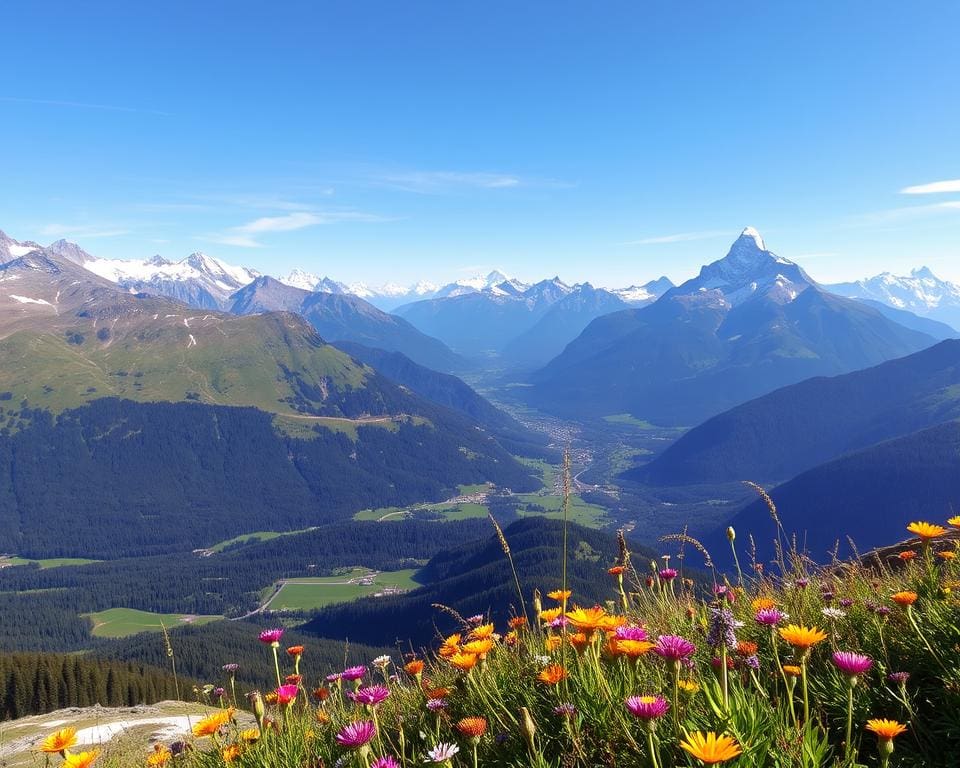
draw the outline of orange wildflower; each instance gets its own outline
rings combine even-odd
[[[738,641],[736,652],[742,656],[751,656],[756,654],[758,649],[757,643],[750,641]]]
[[[908,561],[914,559],[917,553],[913,550],[904,550],[897,555],[898,558],[904,561]]]
[[[410,675],[414,677],[421,675],[424,669],[424,663],[422,660],[414,659],[404,665],[404,670]]]
[[[229,763],[240,757],[242,752],[241,747],[235,743],[223,748],[221,755],[225,763]]]
[[[894,720],[886,719],[871,719],[867,721],[865,729],[876,734],[879,740],[884,741],[891,741],[897,736],[903,733],[907,730],[906,726]]]
[[[65,753],[62,768],[89,768],[100,754],[100,750],[94,750],[75,753]]]
[[[623,639],[619,639],[611,636],[608,646],[611,653],[615,655],[622,655],[627,657],[633,659],[645,654],[656,646],[653,642],[646,641]]]
[[[559,635],[549,635],[544,640],[546,651],[552,652],[558,649],[562,643],[562,637]]]
[[[555,664],[548,666],[541,671],[538,676],[538,680],[549,685],[555,685],[568,677],[568,673],[563,666]]]
[[[608,574],[615,576],[619,576],[623,574],[626,569],[622,566],[614,566],[608,569]]]
[[[304,645],[297,645],[286,648],[286,653],[293,657],[302,655],[304,651]]]
[[[686,740],[680,741],[680,746],[694,757],[707,764],[712,765],[729,761],[741,754],[742,750],[734,739],[724,734],[719,736],[712,731],[705,735],[701,732],[695,731],[689,734]]]
[[[956,558],[956,552],[949,550],[944,550],[936,553],[938,557],[944,560],[952,560]]]
[[[324,709],[317,709],[315,713],[315,718],[318,724],[324,725],[330,723],[331,717],[328,712]]]
[[[802,673],[801,667],[794,665],[783,665],[782,669],[785,674],[792,677],[800,677]]]
[[[441,657],[447,658],[454,655],[459,652],[459,646],[461,639],[461,634],[456,633],[447,637],[443,642],[438,652]]]
[[[260,737],[260,731],[256,728],[248,728],[240,731],[237,735],[238,740],[248,743],[256,742]]]
[[[38,749],[42,752],[49,754],[61,753],[76,744],[76,729],[72,728],[63,728],[46,737],[41,743]]]
[[[757,597],[752,601],[751,606],[752,610],[755,612],[762,610],[769,610],[775,608],[776,604],[774,600],[768,597]]]
[[[172,758],[172,753],[164,744],[155,743],[153,752],[147,756],[146,763],[149,768],[161,768],[167,764]]]
[[[948,524],[955,528],[960,528],[960,516],[954,516],[947,520]]]
[[[590,644],[591,640],[584,632],[577,632],[579,633],[574,633],[567,636],[570,643],[578,652],[583,652]]]
[[[219,730],[233,719],[235,710],[232,707],[225,710],[221,710],[209,716],[204,718],[193,725],[192,731],[194,736],[199,737],[216,734]]]
[[[791,624],[778,630],[782,639],[798,650],[805,651],[827,638],[827,634],[817,627],[808,627]]]
[[[487,720],[482,717],[466,717],[458,721],[455,725],[456,730],[465,736],[471,739],[479,739],[487,732]]]
[[[547,593],[547,597],[558,602],[562,602],[570,598],[573,592],[569,590],[554,590]]]
[[[576,608],[566,615],[571,624],[587,632],[591,632],[601,628],[606,622],[606,610],[599,606],[595,606],[591,608]]]
[[[557,608],[542,610],[540,613],[540,618],[542,622],[549,624],[560,616],[562,612],[562,608]]]
[[[473,640],[480,640],[490,638],[494,632],[494,623],[489,623],[487,624],[481,625],[473,629],[469,634],[469,638]]]
[[[526,617],[520,616],[512,617],[508,622],[508,626],[512,629],[519,629],[526,626],[528,622]]]
[[[468,653],[461,653],[459,652],[449,658],[450,663],[459,670],[468,672],[474,668],[478,661],[478,657],[476,654]]]
[[[946,533],[947,529],[939,525],[919,521],[917,522],[912,522],[907,526],[907,530],[919,537],[922,541],[926,542],[930,540]]]
[[[461,645],[461,652],[464,653],[476,654],[482,658],[492,650],[494,646],[493,640],[487,638],[472,641]]]
[[[901,591],[892,595],[891,598],[894,602],[903,607],[908,607],[915,603],[918,598],[917,592],[907,591]]]

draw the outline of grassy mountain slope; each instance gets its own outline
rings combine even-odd
[[[385,313],[362,299],[351,295],[307,291],[282,284],[272,278],[264,276],[232,295],[231,313],[240,314],[252,314],[279,310],[295,312],[307,320],[326,341],[349,341],[387,350],[400,352],[420,364],[438,370],[447,371],[464,369],[467,363],[439,340],[423,333],[401,317]]]
[[[960,421],[945,423],[853,452],[813,468],[772,490],[772,495],[787,534],[796,534],[799,547],[821,562],[829,559],[829,553],[839,541],[841,557],[849,556],[848,535],[861,552],[905,539],[905,526],[912,520],[944,519],[960,511]],[[762,562],[772,558],[776,530],[765,505],[757,500],[738,513],[731,522],[742,538],[749,531],[757,542],[758,560]],[[726,559],[729,548],[722,530],[704,540],[709,549],[722,560]]]
[[[627,474],[633,479],[660,484],[722,482],[750,479],[762,481],[782,480],[847,452],[960,417],[960,341],[950,339],[923,351],[862,370],[830,378],[815,378],[775,391],[715,416],[687,433],[650,464]]]

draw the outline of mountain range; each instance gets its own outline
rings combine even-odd
[[[42,556],[113,556],[201,546],[269,524],[289,529],[349,516],[360,509],[447,498],[459,484],[490,483],[530,490],[538,485],[488,430],[465,413],[435,403],[396,383],[327,342],[297,313],[275,312],[242,316],[194,308],[167,297],[128,292],[52,250],[31,248],[0,266],[0,548]],[[101,535],[105,527],[117,532],[108,539]]]
[[[463,294],[419,301],[396,308],[395,312],[426,333],[442,340],[457,352],[473,359],[502,354],[505,359],[534,367],[551,359],[593,319],[607,313],[632,306],[641,306],[654,300],[673,284],[665,277],[642,286],[625,289],[621,293],[595,288],[589,283],[570,285],[555,277],[530,285],[508,281]]]
[[[889,272],[884,272],[873,277],[851,282],[826,285],[827,289],[839,295],[863,300],[874,301],[902,310],[907,310],[918,315],[945,323],[956,330],[960,330],[960,286],[938,278],[927,266],[912,270],[908,276],[897,276]]]
[[[327,340],[355,342],[393,352],[399,352],[420,364],[441,371],[463,370],[468,367],[467,362],[452,351],[442,342],[421,332],[403,318],[383,312],[359,297],[341,293],[313,292],[290,286],[268,276],[262,276],[230,295],[228,309],[233,314],[248,315],[277,311],[295,312],[305,319]]]
[[[829,293],[809,277],[800,266],[769,251],[757,231],[747,227],[723,258],[703,267],[699,275],[670,290],[648,306],[611,313],[595,319],[564,351],[532,376],[532,386],[523,390],[523,396],[536,407],[559,414],[604,416],[625,413],[660,424],[691,426],[732,406],[783,386],[812,376],[844,373],[921,350],[936,341],[931,335],[906,328],[860,302]]]

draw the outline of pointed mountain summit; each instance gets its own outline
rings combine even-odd
[[[748,226],[722,258],[703,267],[698,276],[668,291],[647,307],[616,312],[596,318],[563,352],[533,376],[534,385],[523,393],[536,406],[554,413],[604,416],[629,413],[653,423],[690,426],[739,403],[810,376],[844,373],[915,352],[934,343],[934,337],[906,328],[861,303],[827,293],[796,264],[769,251],[759,233]]]
[[[780,257],[766,248],[762,237],[756,229],[747,226],[733,244],[725,257],[702,267],[697,277],[687,281],[674,290],[678,293],[692,293],[696,291],[718,291],[732,305],[740,304],[758,293],[767,293],[773,300],[783,303],[791,301],[801,292],[813,284],[813,280],[795,263]]]

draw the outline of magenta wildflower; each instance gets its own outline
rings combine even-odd
[[[900,671],[902,672],[894,672],[888,675],[887,679],[892,682],[896,683],[900,685],[905,685],[908,681],[910,677],[910,672]]]
[[[625,704],[630,713],[636,717],[643,720],[652,720],[663,716],[668,710],[670,705],[666,699],[658,695],[644,695],[642,696],[632,696],[626,699]]]
[[[341,673],[333,673],[329,674],[325,677],[326,682],[330,683],[337,682],[341,680]]]
[[[277,700],[280,705],[287,705],[293,702],[296,698],[298,694],[298,686],[295,684],[290,684],[286,685],[280,686],[276,689]]]
[[[259,636],[260,641],[266,644],[278,644],[285,630],[281,628],[271,629],[262,631]]]
[[[362,748],[369,743],[374,737],[376,733],[376,729],[375,724],[371,721],[357,721],[344,726],[335,736],[336,742],[342,746],[352,749]]]
[[[367,672],[367,668],[361,664],[357,666],[349,667],[339,674],[343,680],[352,681],[357,681],[363,678]]]
[[[551,621],[548,626],[552,628],[562,628],[568,626],[569,622],[568,618],[564,615],[560,615]]]
[[[401,768],[397,762],[393,757],[388,755],[377,759],[372,762],[370,768]]]
[[[784,613],[775,608],[759,609],[755,615],[755,621],[760,624],[772,627],[780,623],[786,617]]]
[[[390,694],[389,689],[382,685],[376,685],[358,689],[356,692],[348,692],[347,696],[355,702],[362,705],[369,706],[375,706],[383,702]]]
[[[467,622],[471,624],[478,625],[484,622],[484,617],[482,614],[478,614],[467,618]]]
[[[833,662],[840,672],[849,677],[856,677],[868,671],[873,665],[873,660],[868,656],[851,652],[841,651],[837,651],[832,654],[832,658]]]
[[[659,571],[659,575],[660,579],[664,581],[669,582],[676,578],[678,574],[678,571],[672,568],[664,568]]]
[[[673,635],[660,635],[652,651],[666,660],[674,663],[683,661],[692,656],[697,647],[691,642],[682,637]]]
[[[222,666],[222,670],[232,675],[236,673],[239,669],[240,665],[236,663],[229,663]]]
[[[648,641],[648,634],[643,627],[634,625],[624,625],[616,628],[615,633],[616,640]]]

